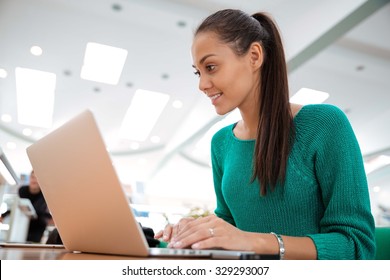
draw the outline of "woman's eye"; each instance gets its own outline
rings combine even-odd
[[[211,72],[215,70],[216,66],[214,65],[206,65],[205,68],[207,72]],[[197,71],[194,71],[194,74],[199,77],[201,76],[201,74],[199,70],[195,70]]]
[[[215,69],[215,65],[207,65],[206,68],[208,72],[209,70],[209,72],[214,70]]]

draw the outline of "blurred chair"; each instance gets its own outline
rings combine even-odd
[[[375,231],[376,243],[376,255],[375,259],[378,260],[390,260],[390,227],[376,227]]]

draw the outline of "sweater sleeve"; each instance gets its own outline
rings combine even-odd
[[[224,137],[224,132],[226,132],[228,128],[224,128],[216,133],[213,137],[211,143],[211,157],[213,176],[214,186],[216,197],[216,204],[215,215],[221,218],[230,224],[235,225],[234,220],[227,204],[224,198],[222,190],[223,166],[223,157],[226,153],[226,137]]]
[[[317,135],[316,140],[315,163],[315,171],[320,187],[325,210],[324,215],[320,222],[321,233],[308,235],[314,242],[317,249],[318,259],[373,259],[375,255],[375,242],[374,235],[375,225],[371,212],[367,181],[360,149],[356,138],[348,119],[340,109],[330,105],[322,107],[327,111],[316,114],[317,127],[321,127],[321,131]]]

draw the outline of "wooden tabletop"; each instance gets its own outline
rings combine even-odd
[[[115,255],[93,254],[87,253],[76,253],[68,251],[62,248],[39,248],[17,247],[19,248],[11,247],[0,247],[0,259],[3,260],[131,260],[142,259],[144,258],[136,257],[125,256]]]

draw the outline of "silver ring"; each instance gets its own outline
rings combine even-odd
[[[210,228],[208,229],[211,237],[214,237],[215,233],[213,228]]]

